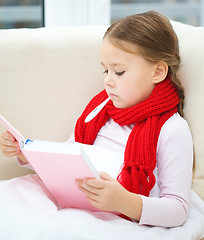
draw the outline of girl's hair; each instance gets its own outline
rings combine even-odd
[[[184,90],[179,79],[178,80],[177,74],[180,64],[180,60],[178,40],[177,36],[169,20],[163,15],[153,11],[149,11],[141,14],[135,14],[119,20],[113,23],[107,30],[103,38],[107,38],[111,43],[117,47],[127,52],[134,53],[134,48],[132,46],[137,45],[142,56],[147,60],[154,63],[161,61],[167,62],[168,67],[168,74],[170,74],[172,82],[174,83],[180,97],[179,112],[183,117],[184,94]],[[132,45],[126,44],[127,42]]]

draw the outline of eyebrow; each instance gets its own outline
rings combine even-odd
[[[118,62],[114,63],[111,63],[110,66],[114,66],[112,67],[120,65],[125,66],[127,65],[119,62],[117,63]],[[102,61],[101,63],[100,61],[101,65],[105,66],[105,65]]]

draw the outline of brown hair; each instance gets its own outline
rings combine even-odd
[[[168,74],[170,74],[172,82],[174,83],[180,97],[179,112],[183,117],[184,94],[184,90],[179,79],[178,80],[177,74],[180,64],[180,60],[178,40],[177,36],[169,20],[163,15],[153,11],[149,11],[141,14],[135,14],[119,20],[113,23],[107,30],[103,38],[107,38],[111,43],[117,47],[128,52],[134,53],[134,50],[127,44],[127,42],[134,46],[135,45],[139,46],[140,52],[144,58],[151,62],[157,63],[155,62],[163,61],[167,63],[168,67]]]

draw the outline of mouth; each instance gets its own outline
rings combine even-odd
[[[110,93],[108,94],[110,98],[117,98],[118,96],[112,93]]]

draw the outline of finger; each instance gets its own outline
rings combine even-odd
[[[7,131],[2,134],[2,138],[10,141],[15,141],[15,137],[9,132]]]
[[[1,143],[1,146],[7,148],[7,147],[10,148],[14,148],[19,150],[20,148],[19,143],[17,141],[13,142],[5,140],[4,139]]]
[[[14,142],[9,140],[5,139],[2,138],[1,140],[1,144],[5,146],[9,146],[18,147],[19,145],[17,141]]]
[[[82,187],[89,192],[93,193],[97,195],[101,194],[100,193],[100,190],[103,188],[97,188],[92,186],[85,183],[83,183],[81,187]]]
[[[92,178],[84,178],[84,180],[83,180],[85,184],[86,184],[91,187],[98,188],[96,189],[100,189],[104,188],[104,181],[100,179]]]
[[[98,205],[98,201],[94,199],[87,197],[88,202],[93,206],[94,206],[94,207],[99,209]]]
[[[76,184],[78,185],[82,185],[83,183],[83,179],[78,179],[78,177],[75,181]]]
[[[14,142],[17,142],[13,136],[8,132],[5,132],[1,135],[0,140],[1,144],[4,145],[13,146],[17,143]]]
[[[108,210],[106,209],[105,205],[101,204],[101,202],[98,196],[95,197],[94,195],[94,198],[91,196],[92,197],[86,196],[87,199],[90,204],[94,207],[101,210],[106,211]]]
[[[14,152],[18,152],[19,153],[20,152],[20,148],[16,146],[15,147],[11,146],[7,146],[3,145],[1,147],[2,152],[7,153]]]
[[[101,179],[106,180],[111,180],[109,181],[116,180],[108,174],[109,173],[103,172],[99,172]]]
[[[13,152],[5,153],[4,154],[7,158],[8,156],[8,158],[17,156],[19,153],[20,152],[14,151]]]
[[[75,181],[78,186],[88,191],[96,194],[97,187],[96,189],[94,186],[86,184],[85,182],[85,178],[84,180],[82,179],[76,179],[76,181]]]
[[[78,189],[84,193],[86,197],[96,201],[97,194],[96,194],[92,192],[91,192],[85,188],[78,185]]]

